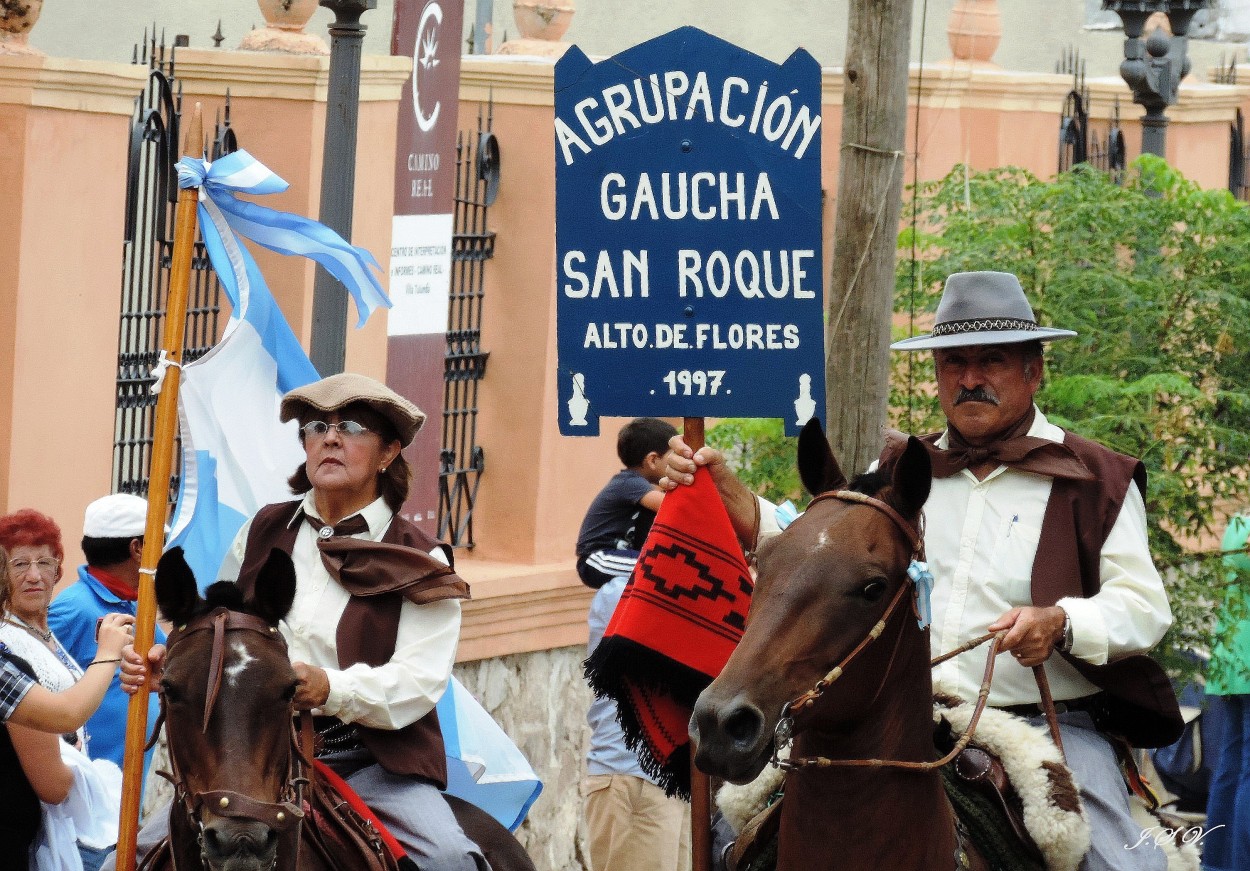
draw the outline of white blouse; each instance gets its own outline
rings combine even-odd
[[[418,606],[405,599],[401,609],[395,652],[388,662],[375,668],[361,663],[340,670],[335,641],[338,622],[351,596],[324,569],[313,527],[297,515],[300,526],[292,554],[297,580],[294,604],[280,628],[288,644],[290,658],[325,669],[330,686],[328,698],[318,713],[380,729],[399,729],[419,720],[435,706],[445,690],[454,664],[460,629],[461,606],[459,600],[449,599]],[[385,534],[394,515],[381,497],[360,511],[370,530],[355,537],[378,541]],[[220,577],[236,577],[242,562],[251,520],[240,529],[220,571]],[[313,495],[310,491],[302,503],[303,513],[318,517]],[[442,551],[435,550],[430,556],[445,563]]]

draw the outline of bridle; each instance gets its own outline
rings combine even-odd
[[[970,742],[987,701],[996,657],[1004,632],[980,640],[991,640],[984,676],[972,718],[952,750],[939,760],[929,762],[873,759],[833,759],[819,756],[782,758],[781,754],[790,747],[794,736],[794,716],[798,711],[810,709],[829,687],[843,675],[847,666],[883,633],[909,588],[906,582],[901,585],[880,619],[848,654],[831,669],[809,690],[784,704],[774,731],[774,751],[772,763],[783,770],[793,771],[811,768],[850,767],[885,767],[917,771],[932,771],[952,761]],[[923,523],[914,526],[887,502],[856,491],[840,490],[818,494],[808,506],[808,510],[821,501],[836,500],[870,507],[889,518],[910,544],[912,562],[924,563]],[[884,687],[902,639],[901,627],[878,693]],[[917,593],[916,588],[912,585],[914,611]]]
[[[305,773],[307,763],[302,756],[293,723],[288,716],[292,747],[288,760],[287,777],[279,802],[268,802],[230,790],[214,790],[190,794],[172,747],[169,756],[172,774],[161,772],[175,787],[174,802],[182,806],[198,832],[202,864],[207,868],[207,859],[203,853],[205,828],[201,815],[207,807],[217,816],[260,822],[283,834],[298,828],[304,819],[305,793],[309,781]],[[224,664],[226,634],[230,632],[250,632],[281,648],[286,658],[286,643],[278,629],[256,616],[219,607],[175,629],[167,639],[167,656],[185,639],[202,632],[212,632],[212,640],[206,696],[201,729],[206,732],[220,689]],[[152,735],[159,733],[160,724],[166,720],[165,696],[162,690],[160,718]],[[298,867],[298,856],[291,867]],[[276,856],[270,870],[278,864]]]

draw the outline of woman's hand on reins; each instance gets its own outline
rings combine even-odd
[[[327,700],[330,688],[327,674],[324,669],[301,662],[293,662],[292,666],[297,679],[297,688],[293,701],[297,710],[305,710],[317,708],[323,706]]]
[[[152,692],[159,688],[159,683],[163,675],[163,669],[166,651],[165,645],[157,643],[149,649],[146,664],[143,657],[128,643],[121,652],[122,666],[120,680],[123,690],[132,695],[144,688],[146,677],[150,669],[152,679],[147,685]]]
[[[1059,606],[1033,607],[1013,608],[986,628],[992,632],[1008,630],[1000,646],[1000,652],[1011,652],[1021,666],[1028,668],[1040,665],[1047,661],[1054,649],[1063,639],[1064,634],[1065,612]]]

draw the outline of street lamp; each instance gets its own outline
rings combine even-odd
[[[351,242],[362,47],[366,26],[359,21],[364,12],[376,8],[378,0],[320,0],[320,5],[334,12],[337,20],[329,25],[331,48],[321,182],[320,221]],[[319,265],[315,274],[310,353],[311,362],[322,376],[343,372],[346,344],[347,295],[325,268]]]
[[[1175,102],[1180,81],[1189,73],[1191,65],[1187,55],[1187,33],[1194,14],[1209,5],[1209,0],[1103,0],[1103,8],[1117,13],[1122,20],[1126,38],[1124,48],[1125,59],[1120,66],[1121,75],[1132,90],[1135,102],[1147,108],[1142,120],[1142,151],[1164,157],[1167,119],[1163,111]],[[1159,27],[1143,41],[1142,36],[1147,19],[1156,12],[1163,12],[1168,16],[1173,36],[1169,36]]]

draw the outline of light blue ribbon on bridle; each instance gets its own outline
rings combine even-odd
[[[246,252],[239,243],[236,233],[280,254],[305,256],[320,264],[348,290],[358,308],[358,329],[377,308],[393,306],[372,270],[382,271],[376,260],[367,250],[350,244],[333,230],[313,220],[237,199],[234,193],[260,194],[281,193],[289,184],[242,149],[212,162],[184,156],[177,164],[179,188],[199,188],[198,210],[208,255],[237,313],[247,312],[249,285]]]
[[[931,595],[934,583],[934,578],[925,561],[912,560],[907,570],[907,574],[914,584],[916,589],[917,609],[919,617],[918,624],[921,629],[926,628],[932,621],[931,607]]]

